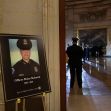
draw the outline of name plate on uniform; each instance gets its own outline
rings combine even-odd
[[[47,93],[51,91],[50,83],[49,79],[49,75],[47,65],[46,59],[44,46],[43,41],[40,37],[35,36],[21,35],[6,35],[2,34],[1,36],[0,34],[0,44],[1,62],[1,69],[3,84],[5,101],[8,101],[13,100],[17,98],[21,98],[29,96],[43,94],[41,93],[46,92]]]

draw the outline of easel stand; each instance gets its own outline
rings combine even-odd
[[[24,98],[18,98],[15,102],[15,108],[9,108],[10,106],[9,104],[7,109],[6,107],[7,110],[4,111],[45,111],[46,107],[45,101],[47,101],[45,99],[46,93],[43,93],[42,95],[30,97]],[[13,103],[14,105],[14,102]],[[13,109],[15,110],[12,110]]]
[[[23,99],[19,98],[16,100],[15,107],[15,111],[26,111],[25,108],[25,98],[21,98]]]

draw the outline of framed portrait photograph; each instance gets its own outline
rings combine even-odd
[[[0,34],[0,44],[1,62],[1,71],[3,84],[3,88],[5,101],[8,101],[13,100],[18,98],[22,98],[34,95],[38,95],[43,93],[45,92],[47,93],[51,91],[49,76],[47,64],[46,59],[44,46],[43,41],[40,37],[35,36],[21,35],[6,35],[2,34],[1,36]]]

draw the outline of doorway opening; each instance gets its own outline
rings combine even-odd
[[[111,61],[110,57],[107,57],[106,54],[108,49],[107,48],[107,29],[105,28],[102,28],[98,29],[87,29],[79,30],[79,45],[83,48],[84,52],[86,47],[88,50],[88,55],[87,57],[83,57],[83,61],[82,78],[82,82],[83,80],[82,87],[82,93],[79,93],[77,92],[78,88],[77,84],[77,80],[75,80],[74,88],[73,92],[70,92],[70,72],[67,62],[66,65],[66,89],[67,95],[70,95],[70,93],[74,95],[74,94],[91,95],[111,95],[111,87],[109,83],[110,79],[111,79],[110,74],[111,71],[110,68],[111,63],[108,61]],[[86,53],[85,51],[84,53]]]

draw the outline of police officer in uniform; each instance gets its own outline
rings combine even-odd
[[[17,43],[17,47],[20,49],[20,53],[22,57],[22,59],[15,64],[12,69],[12,74],[15,76],[21,77],[31,75],[39,75],[40,69],[40,67],[38,63],[31,59],[30,58],[31,53],[32,43],[30,40],[31,39],[18,39]]]
[[[66,51],[67,54],[69,58],[68,65],[69,63],[70,72],[71,76],[70,85],[71,90],[73,88],[75,79],[75,74],[77,74],[77,79],[78,85],[81,90],[82,86],[82,65],[83,51],[81,47],[77,45],[77,41],[80,39],[76,38],[73,37],[72,40],[72,44],[73,42],[72,46],[69,46]]]

